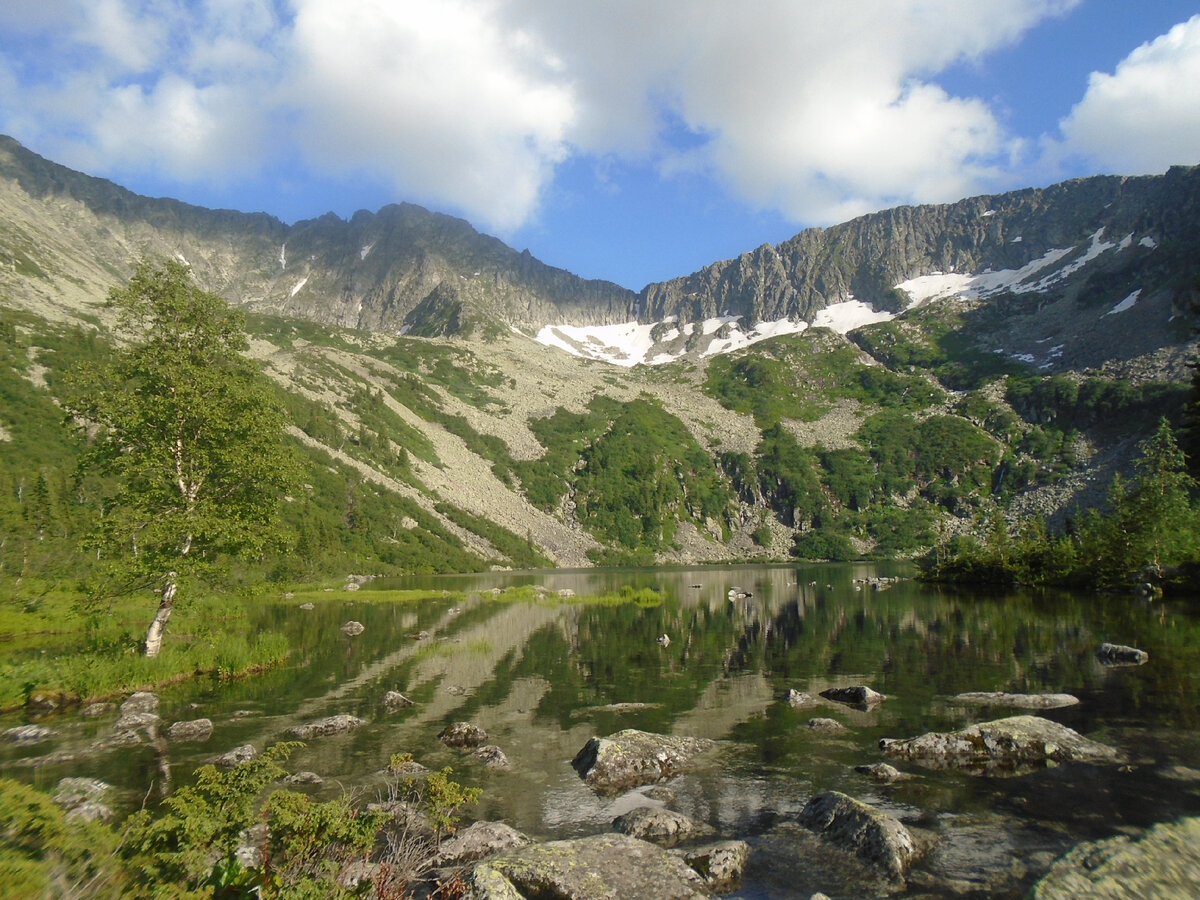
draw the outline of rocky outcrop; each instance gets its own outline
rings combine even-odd
[[[435,855],[428,862],[429,868],[441,868],[464,865],[487,857],[525,847],[533,842],[528,836],[501,822],[476,822],[440,843]]]
[[[578,752],[572,763],[573,768],[590,787],[602,793],[618,793],[633,787],[664,781],[686,770],[697,756],[715,745],[714,741],[698,738],[660,735],[631,729],[627,729],[605,738],[594,737]]]
[[[737,840],[727,840],[675,852],[681,856],[689,866],[703,877],[709,890],[717,894],[725,894],[735,889],[741,879],[750,855],[750,847],[746,842]]]
[[[1104,840],[1080,844],[1055,863],[1034,889],[1033,900],[1074,900],[1087,897],[1091,900],[1124,900],[1128,898],[1180,898],[1196,896],[1200,885],[1200,817],[1156,825],[1136,840],[1124,835]]]
[[[842,793],[831,791],[816,795],[806,804],[799,817],[800,823],[825,839],[848,851],[894,880],[901,880],[918,855],[918,846],[911,833],[898,819]]]
[[[356,730],[365,724],[364,720],[348,714],[341,714],[288,728],[284,734],[297,739],[306,741],[319,737],[330,736]]]
[[[1123,756],[1115,748],[1089,739],[1058,723],[1037,716],[1017,716],[999,720],[976,724],[957,732],[927,734],[907,740],[882,739],[880,746],[885,755],[912,760],[933,768],[957,767],[970,771],[1013,769],[1050,762],[1120,762]]]
[[[708,897],[705,880],[681,858],[653,844],[620,834],[609,834],[535,845],[513,853],[493,858],[476,866],[468,876],[468,896],[477,900],[494,900],[529,897],[553,898],[557,900],[700,900]]]

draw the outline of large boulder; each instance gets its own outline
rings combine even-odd
[[[157,713],[159,708],[159,698],[154,693],[146,691],[140,691],[132,694],[123,701],[120,707],[120,711],[122,715],[138,713]]]
[[[495,900],[528,897],[553,898],[557,900],[702,900],[708,896],[704,879],[681,858],[653,844],[620,834],[606,834],[578,839],[535,845],[493,858],[476,866],[469,875],[467,896],[479,900]]]
[[[466,722],[455,722],[445,728],[438,736],[439,741],[448,746],[455,747],[466,747],[475,748],[485,744],[488,738],[487,731],[476,725]]]
[[[694,820],[682,814],[660,807],[639,806],[616,818],[612,824],[616,831],[642,840],[646,840],[669,847],[683,841],[702,836],[709,836],[715,833],[713,828],[705,823]]]
[[[849,705],[861,709],[868,709],[882,702],[885,696],[864,685],[855,685],[828,689],[820,692],[820,696],[829,700]]]
[[[1200,818],[1187,818],[1176,822],[1156,825],[1135,841],[1125,835],[1078,845],[1056,862],[1034,889],[1034,900],[1072,900],[1085,897],[1091,900],[1116,900],[1120,898],[1173,898],[1196,897],[1200,889]]]
[[[364,720],[351,715],[342,714],[329,717],[289,728],[284,734],[305,741],[318,737],[322,737],[345,733],[356,729],[365,724]]]
[[[1121,762],[1122,754],[1113,747],[1091,740],[1063,725],[1041,717],[1024,715],[976,724],[957,732],[928,734],[905,740],[882,739],[880,746],[885,755],[912,760],[932,768],[962,768],[969,771],[987,771],[1024,768],[1052,762]]]
[[[477,822],[444,841],[438,846],[436,855],[428,862],[429,868],[438,868],[463,865],[504,852],[511,851],[528,846],[532,842],[528,836],[501,822]]]
[[[689,737],[660,735],[627,728],[606,738],[592,737],[572,761],[572,766],[584,781],[596,791],[604,793],[618,793],[634,787],[665,781],[686,770],[697,755],[715,746],[715,742],[707,739]]]
[[[1103,665],[1112,667],[1117,666],[1133,666],[1145,664],[1149,660],[1149,655],[1146,651],[1128,646],[1105,642],[1100,645],[1095,652],[1096,659]]]
[[[173,742],[206,741],[213,733],[213,723],[208,717],[192,720],[175,722],[167,730],[167,739]]]
[[[746,842],[737,840],[727,840],[688,849],[674,851],[683,858],[688,865],[703,877],[710,891],[717,894],[728,893],[736,888],[741,879],[750,855],[750,847]]]
[[[901,881],[918,854],[917,843],[910,832],[898,819],[867,804],[839,792],[830,791],[816,795],[806,805],[798,818],[801,824],[885,874],[890,880]]]

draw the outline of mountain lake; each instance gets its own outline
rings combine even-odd
[[[360,716],[367,724],[349,733],[313,739],[292,755],[287,768],[319,773],[324,784],[297,788],[324,799],[346,790],[367,802],[385,794],[382,770],[394,753],[407,752],[432,770],[452,766],[455,779],[484,790],[478,804],[464,810],[464,821],[500,820],[540,841],[609,832],[613,818],[638,805],[665,806],[714,827],[721,838],[746,840],[752,851],[736,898],[873,897],[883,891],[796,822],[799,812],[814,793],[835,789],[869,803],[937,838],[899,896],[948,896],[970,890],[988,896],[1023,896],[1055,859],[1079,841],[1129,834],[1200,811],[1200,623],[1194,610],[1128,596],[1038,592],[987,593],[919,583],[903,565],[859,564],[530,571],[388,579],[334,592],[310,610],[289,599],[262,603],[256,627],[285,631],[296,650],[286,666],[241,681],[198,680],[160,693],[162,724],[207,717],[216,726],[207,741],[171,744],[158,752],[147,742],[98,754],[78,752],[111,732],[118,711],[87,719],[76,710],[41,721],[57,733],[41,743],[0,745],[2,772],[48,790],[68,774],[96,777],[115,785],[123,812],[161,795],[166,774],[176,786],[220,753],[247,742],[262,750],[297,725],[337,714]],[[1032,711],[967,703],[955,695],[981,691],[1074,694],[1079,704],[1034,712],[1122,751],[1126,764],[1063,764],[1018,773],[942,770],[886,759],[913,778],[877,785],[854,767],[884,761],[879,741],[943,731]],[[589,739],[629,729],[718,740],[711,761],[664,784],[607,797],[590,790],[570,764]],[[500,771],[437,740],[442,728],[463,720],[482,727],[511,763]],[[887,698],[866,710],[822,699],[821,690],[865,684]],[[1138,647],[1150,655],[1142,666],[1101,665],[1095,651],[1103,641]],[[371,601],[376,590],[427,589],[431,597],[416,604]],[[600,604],[588,597],[651,588],[659,602]],[[402,691],[414,705],[389,711],[382,703],[386,691]],[[813,717],[834,719],[845,728],[829,733],[808,726]],[[786,700],[789,689],[812,695],[813,703],[797,708]],[[14,713],[0,718],[0,731],[29,721]],[[356,637],[339,630],[352,619],[365,627]]]

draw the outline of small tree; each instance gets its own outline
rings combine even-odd
[[[274,538],[279,496],[295,482],[296,461],[283,442],[284,415],[265,380],[240,353],[247,347],[243,316],[193,284],[187,265],[171,260],[142,260],[128,284],[109,293],[108,304],[119,309],[118,330],[128,341],[109,363],[77,370],[68,410],[88,426],[93,438],[80,466],[105,476],[114,486],[88,539],[89,546],[111,562],[117,574],[135,583],[154,584],[162,591],[159,607],[146,635],[145,654],[157,656],[181,579],[209,575],[224,555],[256,555]]]

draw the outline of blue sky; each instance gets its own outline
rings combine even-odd
[[[553,265],[636,289],[816,226],[902,203],[940,202],[1097,173],[1146,174],[1200,161],[1200,3],[1170,0],[429,0],[5,0],[0,5],[0,128],[43,156],[144,193],[214,207],[270,212],[288,223],[333,211],[342,216],[404,200],[456,215]]]

